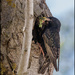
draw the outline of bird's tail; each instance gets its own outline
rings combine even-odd
[[[41,65],[38,71],[39,74],[44,74],[46,70],[50,63],[52,63],[56,71],[59,71],[59,59],[58,62],[58,67],[57,65],[57,61],[54,57],[52,61],[51,59],[52,62],[48,61],[44,62],[42,66]]]
[[[57,60],[54,58],[52,61],[53,64],[56,71],[59,71],[59,58],[58,61],[58,67],[57,64]]]

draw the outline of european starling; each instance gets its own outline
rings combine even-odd
[[[43,17],[41,18],[37,18],[37,20],[36,20],[33,32],[33,38],[36,44],[37,41],[41,46],[43,50],[44,54],[45,59],[46,57],[45,61],[38,60],[41,61],[40,66],[38,73],[42,73],[43,74],[44,73],[46,69],[49,65],[51,62],[53,64],[57,72],[59,69],[59,62],[60,48],[60,40],[59,33],[61,24],[59,20],[57,18],[53,17],[49,17],[45,18],[47,17]],[[58,61],[58,68],[57,65],[57,59]]]

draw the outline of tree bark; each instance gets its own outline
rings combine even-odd
[[[39,57],[40,53],[38,45],[36,44],[32,41],[31,42],[32,36],[32,29],[34,24],[35,26],[35,21],[38,16],[43,16],[47,17],[52,16],[52,15],[45,2],[45,0],[34,0],[34,3],[33,0],[1,0],[2,4],[1,2],[2,6],[1,4],[2,9],[1,14],[1,29],[2,27],[1,36],[1,50],[0,54],[2,58],[0,58],[1,64],[2,65],[1,68],[1,73],[4,75],[14,75],[12,74],[17,75],[15,74],[22,75],[41,75],[43,74],[38,74],[39,62]],[[49,71],[51,72],[48,72],[48,68],[44,75],[53,75],[53,72],[54,68],[52,64],[50,64]],[[33,10],[33,3],[34,5],[34,12]],[[33,16],[33,11],[34,13],[34,17]],[[33,17],[34,19],[34,23],[33,21]],[[31,48],[31,52],[30,50]]]
[[[18,70],[18,75],[23,75],[24,72],[27,72],[28,65],[29,63],[30,51],[31,47],[32,35],[33,19],[33,0],[26,0],[25,14],[25,24],[23,28],[23,34],[24,34],[22,47],[22,51],[20,60]]]

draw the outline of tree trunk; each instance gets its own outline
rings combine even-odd
[[[39,62],[39,57],[40,53],[38,45],[36,44],[32,41],[31,42],[32,38],[32,29],[34,24],[35,26],[35,21],[38,16],[44,16],[48,17],[53,15],[50,12],[50,11],[47,6],[44,0],[34,0],[34,3],[33,0],[2,0],[1,3],[2,1],[1,5],[2,3],[1,8],[2,6],[1,15],[1,30],[2,28],[1,35],[1,49],[0,53],[1,57],[0,59],[1,67],[1,74],[6,75],[17,75],[15,74],[22,75],[41,75],[43,74],[38,74]],[[49,70],[48,68],[44,75],[53,75],[53,72],[54,68],[52,64],[50,64]],[[34,5],[34,11],[33,8],[33,3]],[[33,11],[34,13],[34,17],[33,16]],[[34,23],[33,21],[33,17],[34,19]]]

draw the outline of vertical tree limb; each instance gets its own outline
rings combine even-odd
[[[32,34],[33,20],[33,0],[26,0],[25,14],[25,26],[24,24],[23,31],[24,35],[23,39],[22,52],[19,65],[18,70],[18,75],[23,75],[24,72],[26,72],[28,67],[30,54],[31,44],[32,38]]]

